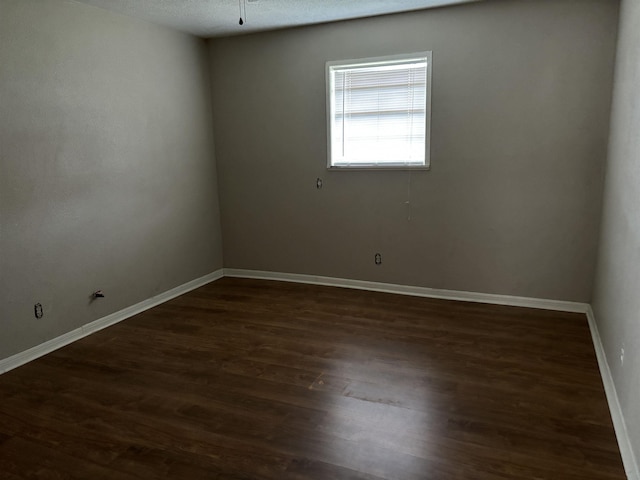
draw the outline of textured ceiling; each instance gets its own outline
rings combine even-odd
[[[289,27],[417,10],[478,0],[239,0],[246,5],[245,23],[242,27],[238,23],[240,12],[238,0],[74,0],[80,2],[170,27],[202,37],[216,37]]]

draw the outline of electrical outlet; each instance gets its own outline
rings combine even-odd
[[[38,319],[42,318],[43,316],[43,308],[41,304],[40,303],[36,303],[34,306],[34,310],[35,318]]]
[[[620,350],[620,359],[621,367],[624,363],[624,346],[622,346]]]
[[[382,257],[380,253],[376,253],[374,259],[376,265],[380,265],[382,262]]]

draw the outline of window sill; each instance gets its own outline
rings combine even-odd
[[[430,170],[430,166],[370,166],[365,165],[361,166],[331,166],[327,167],[327,170],[332,171],[413,171],[417,170],[422,171],[426,171]]]

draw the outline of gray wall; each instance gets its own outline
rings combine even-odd
[[[605,187],[601,237],[595,288],[592,306],[635,454],[636,459],[640,459],[640,112],[640,0],[623,0],[620,17],[620,30],[612,107],[611,132]],[[620,359],[620,350],[624,346],[624,363]]]
[[[75,3],[55,0],[0,0],[0,358],[6,357],[222,267],[220,230],[212,133],[211,91],[206,41]],[[107,298],[91,303],[88,297],[95,289],[103,289]],[[33,305],[42,302],[45,315],[40,321],[34,318]]]
[[[449,289],[577,301],[590,301],[601,207],[602,180],[607,141],[618,4],[612,1],[501,0],[434,10],[215,40],[210,43],[214,102],[214,127],[219,175],[225,267],[302,273]],[[326,171],[325,61],[433,50],[432,170],[428,172],[330,172]],[[383,265],[374,266],[374,252],[383,254]],[[324,189],[315,189],[316,176],[324,179]]]

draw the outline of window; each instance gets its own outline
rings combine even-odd
[[[419,53],[345,61],[327,62],[328,167],[338,169],[429,168],[429,159],[431,84],[431,52]]]

